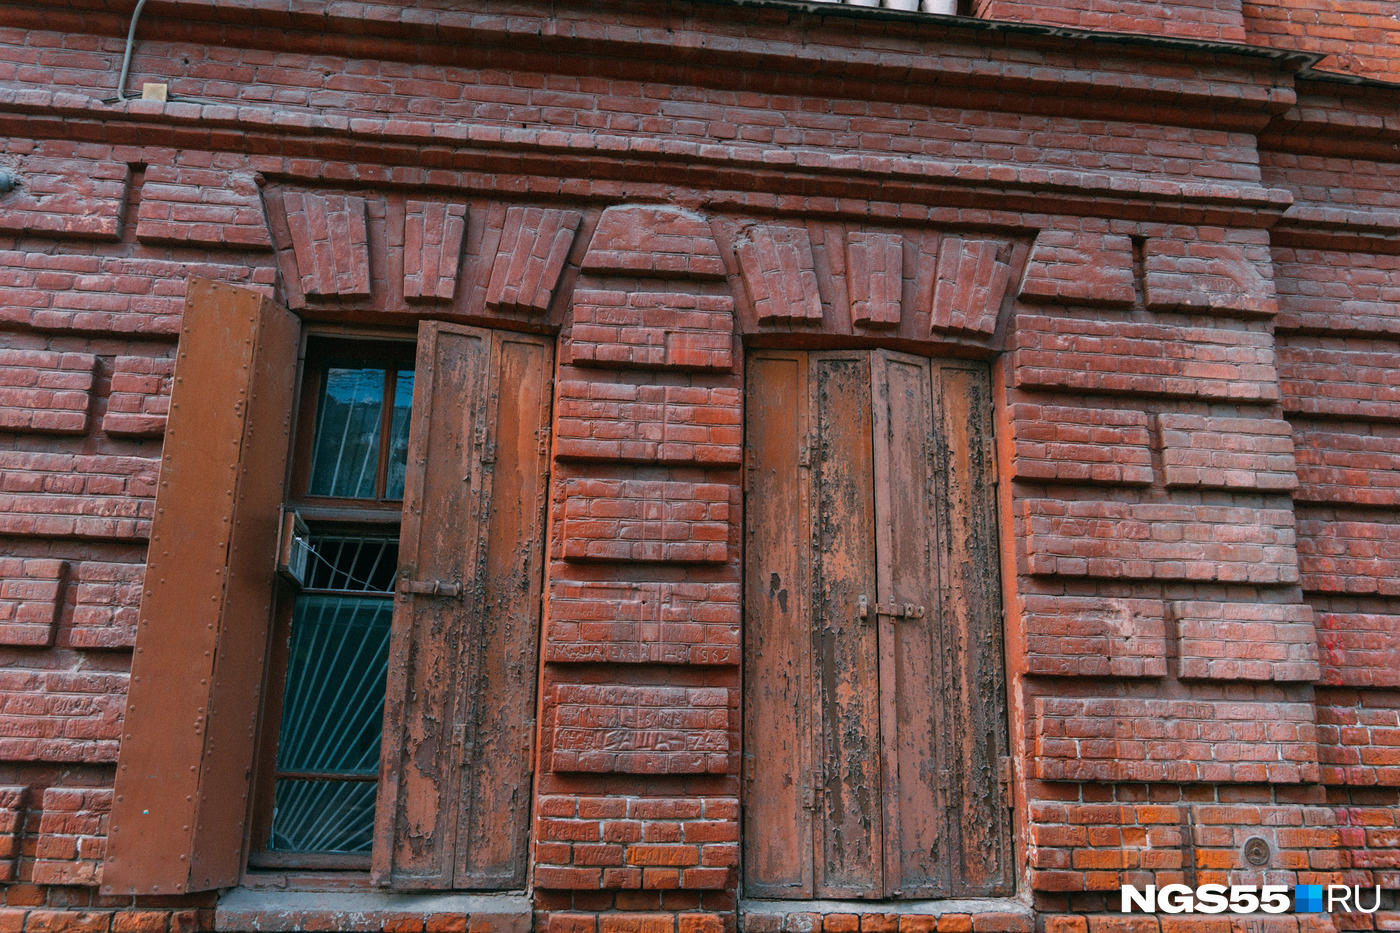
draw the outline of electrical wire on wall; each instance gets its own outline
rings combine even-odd
[[[131,63],[135,45],[135,39],[139,21],[147,0],[137,0],[128,29],[116,90],[116,96],[101,100],[105,104],[122,103],[137,99],[141,99],[142,95],[127,94],[126,87],[129,79]],[[221,102],[201,98],[179,97],[171,95],[166,100],[175,101],[216,104]]]
[[[117,96],[114,100],[121,101],[133,99],[125,90],[129,74],[130,65],[135,42],[135,36],[140,16],[147,0],[138,0],[133,12],[128,31],[117,87]]]

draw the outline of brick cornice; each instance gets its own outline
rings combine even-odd
[[[974,20],[966,17],[861,15],[846,7],[809,9],[797,4],[735,4],[673,0],[639,12],[621,3],[544,4],[521,0],[477,12],[384,2],[289,2],[285,0],[152,0],[141,18],[140,41],[175,41],[316,52],[398,61],[525,69],[729,88],[743,71],[747,91],[1012,108],[1042,114],[1141,120],[1143,107],[1157,108],[1154,118],[1171,124],[1252,131],[1294,103],[1293,75],[1317,57],[1242,46]],[[108,0],[70,0],[65,9],[14,4],[0,11],[0,25],[125,35],[129,5]]]
[[[1003,212],[1049,213],[1258,227],[1271,225],[1292,202],[1289,192],[1256,184],[1174,179],[1100,170],[1090,171],[1022,164],[850,153],[826,149],[782,149],[736,144],[700,144],[680,139],[393,119],[362,119],[247,106],[133,100],[117,109],[80,94],[0,89],[0,132],[129,146],[227,148],[280,157],[282,167],[272,171],[294,177],[296,159],[316,159],[318,177],[378,184],[399,184],[388,166],[414,166],[437,176],[432,183],[465,188],[491,183],[489,178],[464,179],[461,174],[487,172],[537,176],[543,188],[559,189],[561,177],[625,183],[632,192],[653,183],[660,194],[684,186],[711,191],[709,202],[719,207],[741,201],[748,191],[829,199],[831,215],[849,212],[860,199],[957,207],[983,207],[994,202]],[[403,183],[424,184],[427,178],[403,179]],[[999,225],[1025,226],[1009,218]]]

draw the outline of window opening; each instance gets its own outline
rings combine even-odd
[[[544,533],[552,340],[429,321],[421,323],[416,345],[315,336],[308,341],[278,564],[282,580],[267,673],[249,868],[368,871],[365,882],[399,890],[516,890],[526,883]]]
[[[403,497],[414,374],[410,346],[311,339],[308,345],[302,423],[312,429],[299,440],[289,510],[297,539],[299,572],[288,576],[295,594],[285,601],[274,649],[274,690],[265,719],[278,724],[274,742],[269,744],[270,774],[263,779],[263,797],[271,801],[258,828],[253,863],[340,868],[368,868],[373,838],[399,540],[399,502]]]
[[[393,587],[398,548],[397,538],[366,535],[311,535],[307,588],[295,598],[275,772],[275,797],[268,852],[370,852],[383,717]]]

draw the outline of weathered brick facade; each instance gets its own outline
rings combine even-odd
[[[140,19],[129,84],[168,83],[169,100],[123,100],[116,86],[132,2],[14,0],[0,9],[0,169],[15,180],[0,209],[0,933],[170,933],[280,929],[588,933],[1148,933],[1400,929],[1400,90],[1400,36],[1392,5],[1371,0],[1139,3],[975,0],[962,18],[804,4],[152,0]],[[187,281],[199,277],[263,292],[310,324],[409,337],[425,318],[550,336],[554,356],[528,896],[484,898],[465,909],[360,901],[372,888],[273,870],[271,887],[329,889],[306,901],[100,890],[140,601],[145,567]],[[745,899],[741,877],[744,737],[745,350],[858,348],[986,361],[994,391],[1015,884],[1014,897],[858,906]],[[1118,915],[1118,885],[1204,881],[1377,884],[1387,891],[1381,912],[1232,920]],[[1268,843],[1264,866],[1244,860],[1246,840]]]

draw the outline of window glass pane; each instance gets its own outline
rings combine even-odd
[[[411,404],[413,394],[414,374],[411,370],[397,372],[390,429],[388,467],[385,495],[387,499],[402,499],[405,480]]]
[[[295,603],[276,769],[278,777],[269,850],[274,851],[350,852],[367,845],[374,812],[373,798],[381,737],[392,599],[387,597],[304,594]]]
[[[385,371],[380,368],[355,368],[333,367],[328,369],[319,407],[314,440],[309,494],[354,498],[374,498],[378,463]]]
[[[369,853],[371,848],[376,782],[293,780],[282,779],[276,782],[276,805],[269,851],[300,852]]]
[[[313,533],[308,537],[309,554],[305,586],[306,590],[343,590],[372,593],[389,593],[393,591],[398,558],[398,540],[394,537],[354,534]]]

